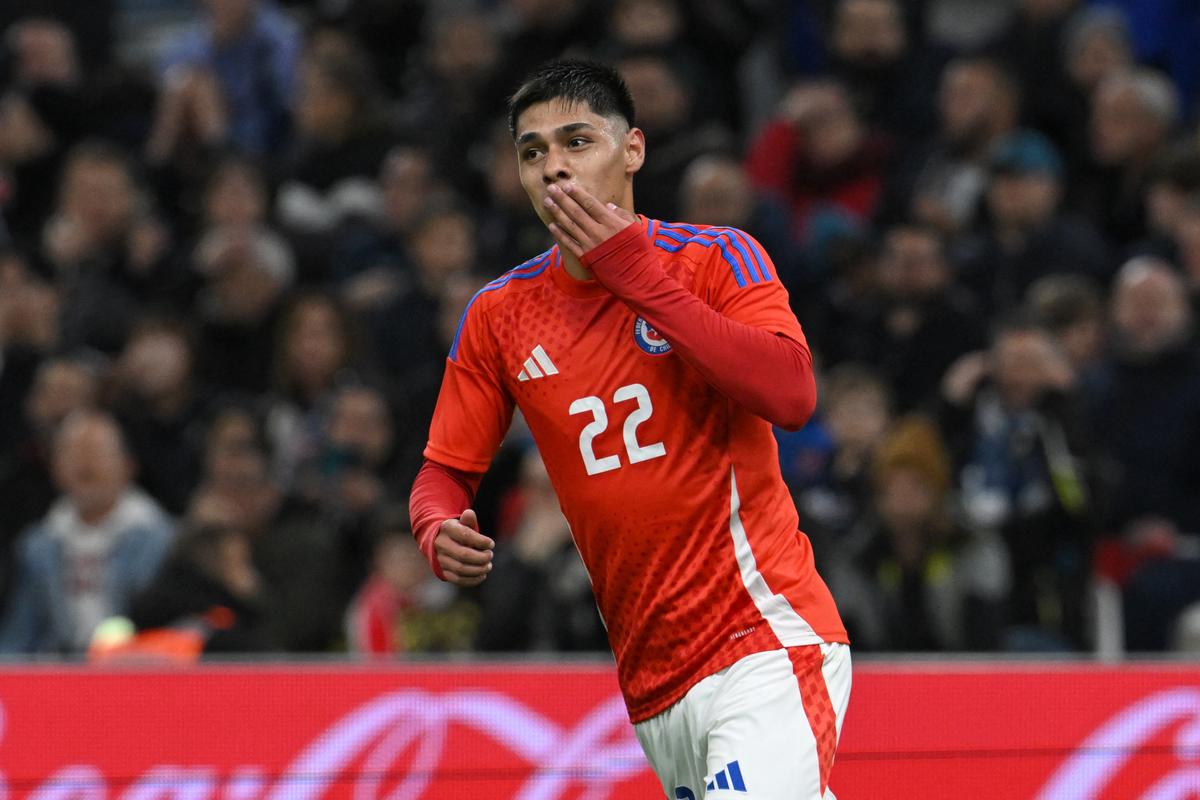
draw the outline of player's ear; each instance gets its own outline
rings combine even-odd
[[[645,137],[642,129],[634,127],[625,134],[625,158],[626,174],[631,175],[639,171],[645,161]]]

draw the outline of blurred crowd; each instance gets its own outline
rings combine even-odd
[[[275,652],[603,651],[607,645],[588,582],[538,455],[518,420],[477,499],[482,526],[498,539],[497,569],[480,589],[464,593],[435,580],[412,540],[404,501],[418,466],[449,343],[466,302],[486,281],[551,246],[520,185],[503,103],[530,67],[563,53],[614,63],[631,87],[649,156],[634,185],[638,211],[654,218],[742,227],[771,253],[818,363],[820,408],[806,429],[778,435],[783,474],[859,651],[1043,651],[1196,649],[1200,635],[1200,351],[1193,318],[1200,303],[1200,8],[1161,0],[287,0],[10,0],[0,16],[0,653],[21,654]]]

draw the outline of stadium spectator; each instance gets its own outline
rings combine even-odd
[[[166,45],[162,62],[161,95],[163,104],[174,104],[170,112],[160,111],[157,133],[151,137],[150,158],[173,151],[187,124],[201,124],[200,134],[213,133],[213,138],[255,157],[277,154],[289,132],[291,103],[294,97],[301,43],[299,27],[270,0],[204,0],[204,17],[196,26]],[[215,127],[218,121],[226,130],[215,132],[203,128]],[[159,136],[164,141],[160,147],[156,141]]]
[[[1084,645],[1084,596],[1089,576],[1092,539],[1096,535],[1093,502],[1095,472],[1086,432],[1080,418],[1074,372],[1053,339],[1023,311],[999,325],[987,354],[967,354],[946,373],[942,422],[955,457],[956,481],[967,526],[979,535],[1001,535],[1008,549],[1014,579],[1009,620],[1015,627],[1006,637],[1005,646],[1016,649],[1079,648]]]
[[[1200,194],[1190,198],[1184,206],[1179,219],[1176,235],[1178,250],[1177,260],[1183,271],[1194,312],[1200,310]]]
[[[960,57],[951,61],[943,71],[936,97],[939,125],[934,139],[925,147],[916,147],[910,155],[901,154],[890,175],[888,190],[881,212],[883,218],[890,220],[916,218],[952,234],[968,229],[976,221],[986,184],[987,159],[997,143],[1017,130],[1020,112],[1020,86],[999,62],[983,57]]]
[[[54,438],[61,423],[73,413],[93,407],[99,399],[102,370],[100,360],[81,353],[49,356],[37,362],[32,379],[19,410],[22,422],[18,438],[0,454],[0,500],[6,512],[0,516],[0,538],[9,544],[24,528],[43,516],[54,501],[56,493],[52,472]]]
[[[201,229],[225,227],[236,229],[262,225],[268,223],[269,193],[264,175],[254,161],[234,155],[229,155],[218,162],[205,184],[199,211]]]
[[[831,73],[844,83],[868,127],[888,133],[900,142],[912,143],[929,134],[934,126],[932,97],[941,54],[935,49],[914,41],[906,19],[904,5],[898,0],[838,0],[833,4],[831,29],[829,34]]]
[[[887,386],[871,368],[859,364],[843,363],[825,374],[819,416],[798,433],[776,431],[783,474],[797,504],[805,531],[814,540],[814,551],[820,565],[838,555],[846,545],[845,538],[871,506],[870,470],[877,447],[892,422],[892,400]]]
[[[1105,311],[1103,298],[1097,284],[1086,276],[1064,274],[1042,277],[1031,285],[1026,296],[1026,303],[1038,324],[1053,337],[1080,383],[1083,397],[1089,396],[1088,386],[1096,379],[1106,351]]]
[[[8,653],[82,653],[87,649],[96,626],[108,617],[128,612],[133,596],[152,581],[174,539],[173,523],[158,505],[133,484],[135,468],[114,418],[104,412],[80,411],[67,418],[54,436],[53,473],[61,494],[42,521],[25,531],[19,544],[14,587],[0,630],[0,651]]]
[[[850,353],[853,358],[870,364],[888,383],[899,412],[912,411],[935,403],[942,374],[959,357],[983,345],[985,336],[979,304],[975,297],[956,281],[953,267],[949,264],[944,239],[939,230],[927,224],[896,225],[886,231],[878,267],[879,302],[858,337],[862,343],[862,352]]]
[[[870,650],[939,651],[996,649],[1000,643],[1011,582],[1007,555],[1002,544],[992,535],[965,531],[954,522],[949,503],[953,466],[934,423],[920,416],[901,418],[880,444],[870,469],[874,511],[850,534],[843,563],[831,570],[831,587],[858,647]]]
[[[437,381],[444,361],[446,350],[437,334],[437,321],[446,289],[456,279],[468,275],[476,266],[476,230],[474,220],[462,206],[451,204],[429,206],[414,225],[409,245],[413,266],[412,280],[385,305],[368,317],[368,330],[372,347],[391,378],[399,383]]]
[[[392,413],[381,390],[362,384],[348,384],[335,390],[329,402],[317,448],[309,458],[299,464],[295,491],[304,500],[314,505],[336,530],[342,574],[337,583],[347,602],[366,577],[370,563],[370,524],[372,518],[382,507],[397,500],[397,487],[405,486],[411,474],[399,474],[400,463]]]
[[[271,475],[269,450],[263,424],[254,413],[234,406],[220,412],[212,423],[206,444],[205,473],[191,503],[189,518],[196,522],[236,528],[248,535],[254,565],[264,581],[265,616],[268,635],[280,649],[293,652],[324,652],[340,639],[345,601],[339,586],[343,575],[341,553],[335,529],[313,505],[285,495]]]
[[[1097,222],[1106,238],[1119,245],[1128,246],[1147,234],[1145,202],[1144,198],[1151,164],[1168,144],[1178,120],[1178,101],[1174,89],[1164,76],[1150,69],[1140,68],[1110,75],[1098,84],[1093,94],[1089,134],[1091,162],[1089,170],[1075,186],[1075,206]]]
[[[1164,517],[1183,532],[1200,532],[1200,494],[1198,458],[1200,443],[1200,366],[1193,341],[1193,320],[1182,277],[1171,265],[1156,259],[1140,256],[1127,262],[1117,275],[1111,299],[1112,350],[1099,391],[1092,396],[1094,437],[1115,468],[1107,492],[1109,499],[1109,530],[1116,532],[1144,516]]]
[[[503,540],[497,558],[496,579],[485,584],[481,591],[482,618],[476,647],[485,651],[604,651],[608,647],[604,626],[597,612],[589,578],[574,544],[569,526],[561,510],[538,450],[530,448],[521,460],[520,481],[511,500],[518,508],[508,530],[497,530]]]
[[[230,140],[232,124],[231,112],[223,96],[219,77],[206,67],[176,67],[169,69],[162,79],[150,129],[144,145],[143,157],[148,165],[158,172],[162,183],[171,188],[195,178],[222,149],[235,146]]]
[[[1197,612],[1200,608],[1200,537],[1181,531],[1166,518],[1150,516],[1139,519],[1122,531],[1121,544],[1128,550],[1140,550],[1143,556],[1124,584],[1123,602],[1125,647],[1133,652],[1176,650],[1195,651],[1197,640]]]
[[[731,150],[734,144],[732,133],[720,122],[700,117],[696,108],[704,103],[705,98],[697,92],[694,75],[690,75],[676,62],[657,54],[633,54],[620,59],[616,65],[626,81],[638,110],[637,124],[645,131],[648,148],[654,148],[655,159],[648,163],[644,182],[639,185],[639,206],[647,216],[667,220],[679,219],[678,188],[688,164],[698,157]]]
[[[284,178],[276,196],[276,215],[283,229],[296,238],[303,251],[317,251],[301,261],[309,266],[301,272],[316,282],[325,279],[323,257],[328,254],[328,234],[353,217],[373,217],[379,214],[380,196],[374,180],[394,138],[380,112],[377,88],[368,62],[341,34],[325,33],[311,42],[301,65],[298,95],[296,104],[294,148],[281,168]]]
[[[190,330],[175,318],[150,316],[141,319],[135,326],[113,370],[114,405],[128,440],[132,456],[138,464],[143,488],[170,513],[178,515],[185,510],[190,495],[200,476],[204,425],[208,418],[213,397],[196,379],[194,345]]]
[[[872,132],[859,117],[843,84],[830,80],[803,82],[791,88],[778,107],[777,118],[765,127],[748,147],[745,166],[754,186],[787,202],[791,210],[793,236],[806,245],[814,245],[832,228],[864,226],[875,212],[882,193],[887,159],[892,154],[889,140]]]
[[[432,577],[408,526],[407,512],[402,509],[389,509],[381,514],[374,528],[374,550],[372,571],[349,608],[346,619],[346,640],[350,652],[377,656],[429,652],[460,652],[470,649],[479,626],[480,611],[476,604],[458,594],[455,588]]]
[[[1059,154],[1043,135],[1024,129],[998,142],[989,156],[986,192],[986,221],[970,242],[962,245],[957,255],[962,265],[962,281],[973,289],[990,314],[1006,314],[1018,306],[1032,282],[1048,274],[1082,274],[1106,286],[1115,266],[1106,244],[1089,220],[1060,209],[1067,179]]]
[[[93,141],[80,144],[68,155],[61,174],[56,210],[43,226],[40,257],[47,271],[53,275],[62,297],[61,340],[66,347],[88,346],[113,354],[120,349],[141,304],[157,301],[170,283],[171,233],[147,210],[144,192],[137,182],[135,165],[123,151],[108,143]]]
[[[186,523],[154,581],[134,598],[129,618],[138,631],[178,630],[195,633],[204,653],[266,652],[276,648],[266,627],[262,580],[253,564],[248,536],[238,528],[209,524]]]
[[[745,106],[750,102],[746,94],[760,90],[746,72],[747,62],[761,56],[761,43],[756,43],[755,23],[761,23],[769,11],[735,0],[650,0],[620,0],[610,4],[595,4],[608,10],[605,37],[590,51],[595,58],[616,63],[629,56],[648,55],[663,58],[689,85],[693,97],[701,87],[703,96],[691,105],[692,118],[699,126],[713,123],[743,133]]]
[[[396,296],[410,278],[411,266],[407,238],[424,205],[436,190],[431,160],[426,150],[398,145],[390,150],[382,163],[378,180],[380,212],[373,216],[354,216],[345,220],[334,236],[327,272],[328,282],[356,314],[369,314]]]
[[[1157,66],[1167,72],[1179,91],[1184,118],[1195,120],[1196,101],[1200,94],[1200,72],[1195,43],[1200,37],[1200,9],[1189,3],[1158,5],[1145,3],[1140,0],[1106,0],[1106,4],[1114,6],[1124,13],[1129,22],[1130,36],[1138,63]]]
[[[58,338],[58,297],[52,286],[31,271],[27,260],[18,251],[0,249],[0,459],[24,434],[22,406],[33,380],[34,373],[41,359],[56,346]]]
[[[473,196],[481,189],[465,155],[499,114],[494,97],[487,91],[501,57],[519,57],[501,48],[499,28],[485,12],[464,9],[451,11],[433,18],[427,40],[406,75],[406,89],[397,110],[399,127],[407,140],[418,143],[429,152],[440,179],[458,192]]]
[[[1171,261],[1177,261],[1181,255],[1181,246],[1188,239],[1190,212],[1200,194],[1200,149],[1195,142],[1182,141],[1166,149],[1151,165],[1145,193],[1147,236],[1132,247],[1132,253],[1138,255],[1153,255]]]
[[[6,165],[8,190],[0,204],[13,237],[26,244],[36,241],[36,230],[53,205],[53,187],[64,154],[88,130],[82,73],[72,33],[65,25],[52,19],[35,17],[17,21],[4,33],[11,55],[11,85],[0,94],[0,163]]]
[[[194,308],[199,327],[198,375],[208,384],[220,390],[263,394],[271,384],[271,369],[275,346],[275,332],[282,310],[285,292],[295,280],[295,267],[291,249],[278,234],[264,227],[214,226],[202,235],[192,253],[190,267],[203,281],[195,299]]]
[[[1077,8],[1084,4],[1079,0],[1018,0],[1009,25],[984,50],[1003,62],[1023,89],[1023,121],[1033,127],[1056,134],[1064,123],[1064,112],[1070,110],[1070,104],[1063,101],[1071,95],[1066,64],[1068,53],[1068,34]]]
[[[606,32],[604,5],[587,0],[502,0],[498,5],[501,14],[508,18],[501,40],[500,58],[494,69],[493,80],[484,100],[496,105],[496,112],[501,112],[496,98],[507,98],[537,65],[548,59],[561,56],[571,47],[587,51],[595,47]]]
[[[1059,86],[1052,105],[1040,107],[1041,118],[1040,126],[1034,125],[1057,145],[1072,176],[1087,166],[1089,147],[1088,125],[1095,88],[1109,76],[1129,70],[1135,65],[1126,20],[1119,10],[1102,6],[1091,6],[1077,9],[1063,35],[1062,44],[1066,81]]]

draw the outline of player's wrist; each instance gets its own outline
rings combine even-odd
[[[580,256],[580,260],[583,265],[594,272],[599,269],[610,269],[626,262],[627,251],[649,246],[649,242],[645,239],[640,225],[630,224],[607,239],[594,247],[586,251]]]

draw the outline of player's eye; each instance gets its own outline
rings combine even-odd
[[[590,141],[584,137],[574,137],[569,140],[568,145],[574,147],[581,146],[588,143]]]
[[[536,160],[537,157],[541,155],[541,150],[537,148],[529,148],[521,152],[521,160],[528,161]]]

